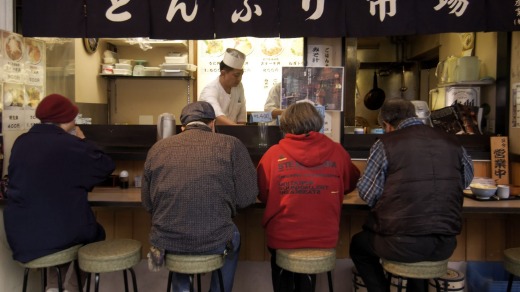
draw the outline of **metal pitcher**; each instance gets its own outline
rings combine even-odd
[[[157,125],[157,139],[160,140],[172,136],[176,134],[176,124],[175,117],[173,114],[169,113],[164,113],[159,115]]]

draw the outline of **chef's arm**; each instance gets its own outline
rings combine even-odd
[[[220,125],[239,125],[233,121],[226,116],[224,115],[219,115],[221,116],[216,117],[217,122],[217,126]]]
[[[278,109],[273,109],[271,113],[273,119],[275,119],[279,116],[282,115],[283,111],[284,110]]]

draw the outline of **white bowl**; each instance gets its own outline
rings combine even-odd
[[[497,188],[495,185],[485,184],[471,184],[470,187],[472,193],[480,199],[488,199],[494,195],[495,195]]]

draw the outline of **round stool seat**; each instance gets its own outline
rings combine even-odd
[[[334,269],[336,261],[336,249],[315,249],[309,248],[307,249],[280,249],[276,250],[276,263],[279,267],[292,272],[304,274],[317,274],[330,271]]]
[[[382,263],[384,270],[392,274],[407,278],[426,279],[438,278],[444,276],[447,272],[448,260],[438,261],[427,261],[412,263],[405,263],[387,260],[383,259]]]
[[[224,255],[183,255],[167,254],[166,256],[165,265],[169,270],[177,273],[188,274],[198,274],[210,272],[221,268],[224,264]]]
[[[520,276],[520,248],[509,248],[504,251],[504,266],[505,268],[508,272],[517,276]]]
[[[80,248],[78,254],[79,266],[83,271],[91,273],[98,273],[118,271],[128,269],[139,263],[141,256],[141,243],[138,241],[130,239],[116,239],[112,240],[109,240],[91,243]]]
[[[78,255],[78,250],[83,246],[80,244],[58,252],[45,256],[36,259],[26,263],[20,263],[22,267],[33,269],[38,268],[42,268],[51,267],[71,262],[77,259]]]

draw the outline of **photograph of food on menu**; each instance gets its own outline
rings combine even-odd
[[[298,38],[291,41],[291,53],[295,56],[303,56],[303,49],[304,45],[303,42],[303,38]]]
[[[14,107],[22,107],[24,104],[24,85],[22,84],[10,83],[4,83],[3,91],[2,93],[4,109],[6,109]]]
[[[281,54],[283,50],[283,47],[281,42],[279,38],[265,38],[261,45],[261,49],[262,53],[266,56],[271,57],[277,56]]]
[[[28,59],[30,63],[36,65],[40,63],[42,59],[42,43],[34,40],[28,39],[26,39],[26,48]]]
[[[20,35],[4,32],[3,39],[4,43],[3,44],[4,51],[8,58],[13,61],[19,61],[23,56],[23,40],[21,36]]]
[[[38,86],[27,86],[26,84],[25,91],[26,95],[24,101],[24,107],[28,108],[35,109],[43,97],[42,94],[42,87]]]
[[[243,37],[239,37],[237,38],[230,39],[225,43],[227,44],[227,48],[234,48],[238,50],[246,55],[248,55],[252,53],[254,49],[254,45],[252,43],[253,38]]]
[[[206,54],[210,55],[211,56],[215,56],[215,57],[223,55],[225,49],[222,40],[205,40],[204,43],[206,46],[206,51],[205,49]]]
[[[320,105],[324,106],[326,110],[342,110],[343,106],[342,100],[343,92],[343,67],[282,67],[282,87],[281,108],[284,109],[293,103],[304,102],[309,102],[315,105]]]

